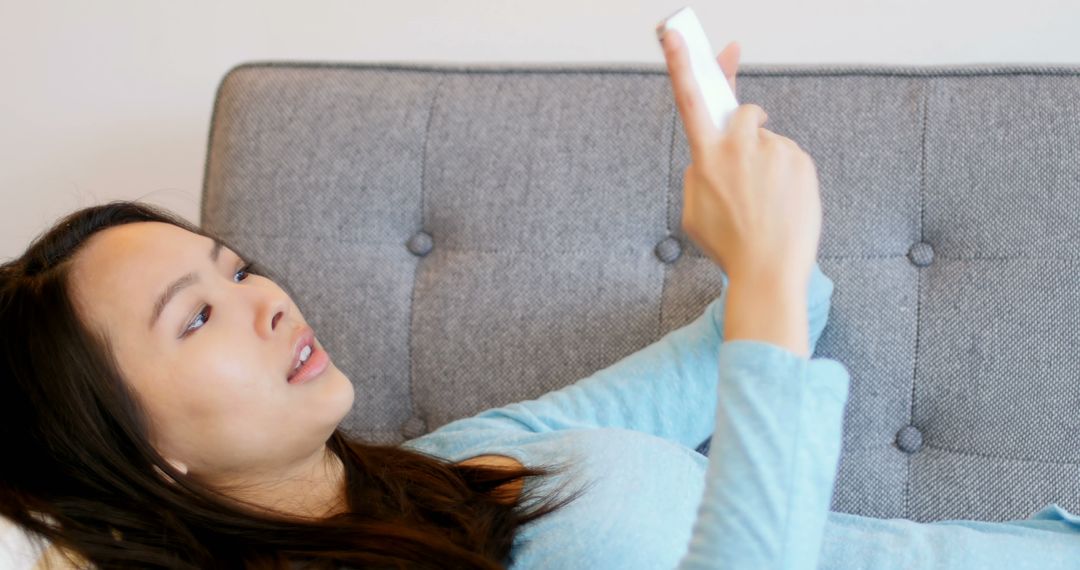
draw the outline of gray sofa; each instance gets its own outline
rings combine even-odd
[[[485,409],[535,397],[586,377],[686,324],[721,293],[720,271],[681,231],[682,173],[690,158],[664,64],[547,65],[253,62],[231,69],[219,84],[209,140],[200,223],[271,269],[297,302],[334,359],[356,385],[355,407],[343,425],[351,434],[377,443],[398,443]],[[1080,82],[1080,67],[995,65],[931,66],[743,65],[737,84],[740,103],[759,103],[770,115],[765,127],[796,140],[817,163],[824,212],[819,264],[836,285],[830,317],[815,354],[841,360],[853,374],[833,510],[883,518],[1007,520],[1026,517],[1049,502],[1080,512]]]

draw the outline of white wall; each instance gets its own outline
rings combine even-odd
[[[307,1],[231,0],[0,0],[0,107],[3,113],[0,147],[0,262],[19,254],[30,240],[58,217],[77,208],[113,199],[141,199],[165,206],[197,223],[206,142],[215,90],[224,73],[237,63],[253,60],[524,62],[649,62],[664,66],[653,30],[656,22],[688,3],[698,12],[717,51],[733,39],[741,43],[744,63],[874,63],[924,65],[975,63],[1080,63],[1079,3],[1075,0],[1030,0],[1024,3],[995,0],[856,0],[723,2],[683,0],[551,0],[535,1],[485,0]]]

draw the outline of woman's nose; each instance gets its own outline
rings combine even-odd
[[[269,336],[273,334],[277,329],[279,324],[289,311],[289,300],[282,295],[268,295],[264,300],[260,311],[257,317],[258,319],[257,326],[262,334]]]

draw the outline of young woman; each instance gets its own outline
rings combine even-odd
[[[680,44],[665,40],[670,74],[694,159],[685,174],[684,230],[725,272],[724,292],[697,319],[613,365],[558,391],[461,419],[397,447],[349,440],[337,427],[357,396],[286,291],[236,249],[163,210],[119,201],[74,212],[34,241],[23,255],[0,267],[0,432],[6,454],[0,465],[0,514],[52,543],[51,553],[71,555],[64,565],[106,568],[499,568],[668,569],[959,568],[1063,568],[1080,564],[1080,519],[1052,505],[1030,520],[999,523],[881,520],[829,512],[849,378],[842,363],[809,357],[827,319],[833,284],[815,263],[821,216],[814,163],[794,142],[761,128],[766,114],[756,105],[742,105],[723,134],[713,130],[693,90]],[[719,57],[734,87],[735,45]],[[692,449],[712,435],[708,458]]]

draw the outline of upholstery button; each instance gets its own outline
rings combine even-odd
[[[419,231],[407,241],[407,247],[411,253],[419,257],[426,256],[431,250],[433,246],[433,243],[431,235],[423,231]]]
[[[908,425],[899,430],[896,437],[896,443],[899,449],[907,453],[913,453],[918,451],[922,446],[922,435],[920,430],[916,427],[912,425]]]
[[[401,431],[402,436],[407,440],[413,439],[425,434],[427,431],[427,426],[425,421],[421,417],[414,415],[407,420],[402,426]]]
[[[659,242],[654,249],[656,256],[662,261],[669,264],[674,262],[680,257],[682,248],[678,239],[674,237],[668,236]]]
[[[923,242],[917,242],[909,248],[908,257],[913,264],[920,267],[924,267],[929,265],[932,263],[934,255],[933,249],[929,243]]]

